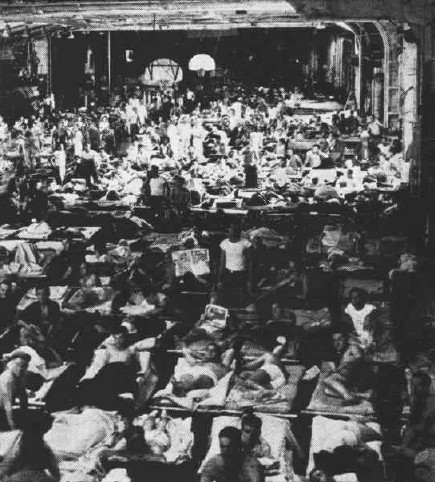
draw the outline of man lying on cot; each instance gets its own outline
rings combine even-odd
[[[278,345],[274,348],[272,352],[266,352],[259,356],[251,360],[246,360],[240,359],[240,365],[235,367],[236,374],[238,373],[244,387],[254,390],[263,390],[275,391],[285,385],[286,381],[286,377],[280,361],[282,356],[286,349],[287,341],[286,337],[278,337],[277,341]]]
[[[284,385],[286,381],[284,373],[280,366],[279,361],[287,341],[283,338],[280,345],[271,353],[267,352],[258,357],[248,361],[243,361],[240,352],[243,341],[238,339],[232,347],[222,353],[218,345],[213,341],[202,340],[201,349],[195,348],[191,345],[183,349],[184,360],[180,362],[172,380],[174,395],[179,396],[185,396],[188,391],[213,388],[232,368],[239,374],[245,387],[255,389],[268,389],[275,390]]]
[[[365,364],[364,355],[364,350],[359,343],[350,342],[341,359],[337,367],[324,381],[324,388],[325,394],[331,397],[342,399],[345,404],[356,404],[364,400],[369,400],[372,396],[372,391],[370,388],[370,368]]]
[[[215,342],[211,341],[204,344],[201,349],[192,349],[186,346],[183,350],[183,360],[181,360],[172,380],[173,390],[174,395],[179,396],[186,396],[187,393],[193,390],[209,389],[213,387],[228,373],[233,359],[234,349],[230,349],[223,353]]]

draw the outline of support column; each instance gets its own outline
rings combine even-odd
[[[48,44],[47,75],[47,98],[51,98],[53,92],[52,85],[52,39],[51,35],[49,36],[48,37]]]
[[[418,120],[418,104],[417,99],[418,91],[418,51],[417,44],[405,41],[404,39],[401,62],[401,87],[400,110],[402,123],[403,143],[405,155],[409,159],[416,159],[415,130],[416,124]]]
[[[108,90],[109,104],[110,106],[110,102],[112,90],[112,44],[111,32],[110,29],[107,33],[107,46],[108,78]]]
[[[373,73],[372,90],[372,114],[382,121],[383,120],[384,104],[384,74],[382,68],[375,68]]]

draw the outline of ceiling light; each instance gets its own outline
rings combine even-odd
[[[322,22],[321,22],[317,24],[316,29],[318,30],[322,30],[326,28],[326,25]]]
[[[70,39],[74,39],[75,37],[73,32],[71,31],[67,38]]]
[[[10,27],[7,25],[6,24],[2,33],[2,38],[8,38],[10,35],[9,31]]]
[[[61,38],[61,33],[62,32],[58,31],[56,33],[56,38]]]
[[[22,34],[22,38],[28,38],[29,36],[28,29],[26,26]]]

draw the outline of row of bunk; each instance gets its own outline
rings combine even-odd
[[[35,286],[50,279],[50,264],[62,251],[67,238],[84,247],[88,267],[101,278],[101,286],[90,288],[67,286],[50,286],[50,297],[59,304],[72,337],[84,323],[98,325],[118,323],[126,318],[147,327],[146,335],[159,337],[160,343],[153,353],[158,376],[154,391],[142,413],[132,423],[158,436],[157,420],[165,420],[165,434],[171,442],[159,459],[133,460],[115,455],[125,450],[126,419],[118,413],[91,407],[54,413],[54,423],[45,438],[61,461],[62,479],[68,482],[142,480],[149,469],[155,478],[146,480],[192,481],[206,460],[218,451],[218,432],[225,426],[239,426],[244,413],[254,411],[263,421],[262,435],[272,448],[271,460],[264,461],[268,481],[296,481],[311,473],[320,452],[332,453],[343,445],[369,447],[379,455],[375,459],[386,478],[389,468],[384,462],[381,448],[385,430],[406,420],[406,407],[403,403],[404,373],[399,322],[406,322],[400,312],[401,301],[397,276],[409,277],[408,286],[417,280],[417,273],[400,271],[399,260],[408,248],[406,238],[386,231],[381,238],[368,228],[364,232],[339,213],[319,213],[316,205],[297,222],[288,217],[271,229],[254,218],[247,220],[244,235],[258,241],[254,254],[258,282],[265,278],[247,307],[226,310],[225,323],[218,326],[216,343],[223,348],[229,347],[227,340],[238,340],[244,360],[255,359],[267,351],[262,344],[262,328],[275,298],[274,272],[287,267],[290,259],[299,260],[301,275],[307,285],[307,296],[299,305],[286,304],[295,316],[295,324],[310,340],[308,351],[294,349],[280,359],[287,373],[285,384],[277,390],[260,391],[249,390],[231,370],[212,389],[184,397],[171,393],[171,383],[183,364],[183,350],[190,338],[192,348],[202,351],[211,340],[192,337],[202,313],[208,312],[218,254],[215,247],[226,235],[229,216],[221,216],[222,225],[211,229],[207,219],[192,218],[201,223],[200,248],[208,251],[202,261],[209,267],[202,271],[209,283],[203,292],[179,291],[174,294],[176,309],[164,307],[156,315],[150,305],[136,306],[128,302],[123,306],[113,305],[118,290],[112,283],[118,273],[130,269],[141,257],[142,252],[134,250],[138,242],[175,278],[187,270],[173,253],[192,250],[189,241],[199,230],[188,227],[177,233],[154,233],[148,221],[132,213],[104,210],[101,224],[96,226],[93,212],[51,212],[47,223],[1,227],[0,249],[10,261],[6,275],[17,281],[18,315],[35,299]],[[322,359],[327,351],[324,342],[340,323],[340,314],[354,287],[363,288],[380,310],[385,334],[384,342],[368,361],[376,376],[377,399],[349,405],[324,393],[324,380],[332,369],[332,360]],[[108,255],[101,261],[94,249],[101,240],[102,233],[107,241]],[[419,299],[414,304],[421,320],[430,300]],[[6,328],[2,338],[2,352],[10,351]],[[100,460],[107,450],[112,452],[103,470]],[[43,398],[34,400],[33,407],[40,409],[44,404]],[[431,331],[428,321],[420,329]],[[343,478],[335,480],[379,480]],[[70,222],[75,216],[80,222]]]

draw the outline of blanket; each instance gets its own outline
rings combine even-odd
[[[108,412],[95,408],[85,407],[82,412],[74,411],[56,413],[51,429],[45,434],[44,439],[58,459],[61,472],[61,482],[92,482],[96,480],[95,474],[97,465],[101,452],[108,448],[115,448],[119,442],[125,429],[125,423],[119,415],[113,412]]]
[[[30,277],[35,276],[37,277],[43,275],[44,268],[43,267],[46,263],[42,256],[38,253],[32,245],[26,242],[20,241],[3,241],[1,246],[8,250],[15,250],[14,260],[7,265],[2,266],[1,270],[1,275],[16,275],[22,277]],[[47,262],[51,261],[47,257]]]
[[[184,419],[178,418],[169,418],[166,431],[170,442],[170,446],[163,454],[167,462],[171,463],[175,463],[186,460],[186,458],[191,458],[191,453],[193,445],[194,436],[191,430],[192,422],[192,418],[189,417]],[[145,422],[149,417],[149,415],[143,415],[136,418],[132,423],[145,429],[145,437],[147,437],[146,426]]]
[[[154,401],[163,406],[167,405],[174,406],[178,406],[187,409],[192,410],[199,407],[224,407],[226,398],[232,378],[234,372],[230,372],[219,380],[217,384],[212,389],[194,390],[188,392],[186,396],[182,397],[175,396],[173,393],[173,387],[171,382],[163,389],[157,392],[154,396]]]
[[[111,312],[111,303],[114,295],[113,290],[109,287],[94,287],[96,288],[79,289],[73,293],[71,295],[64,303],[64,309],[75,311],[85,311],[93,313],[97,311],[108,314]]]
[[[359,404],[353,405],[346,405],[343,400],[338,398],[329,396],[325,393],[324,386],[325,379],[331,374],[331,367],[327,367],[323,367],[319,377],[318,382],[309,405],[307,411],[323,412],[326,414],[353,415],[369,416],[374,414],[374,409],[372,404],[366,400],[361,401]]]
[[[318,310],[303,310],[305,309],[293,310],[296,317],[296,325],[306,329],[317,327],[321,327],[325,328],[331,326],[331,315],[329,309],[325,307]]]
[[[48,238],[52,232],[52,230],[48,224],[44,222],[35,223],[35,222],[22,230],[17,236],[21,239],[31,239],[40,240]]]
[[[244,384],[242,380],[237,380],[228,395],[226,402],[226,408],[231,409],[241,409],[249,407],[253,407],[256,411],[264,413],[290,413],[297,393],[299,381],[305,372],[305,367],[296,365],[294,366],[287,366],[286,369],[288,376],[287,383],[282,387],[272,390],[258,390],[248,389]]]
[[[96,408],[86,407],[82,411],[58,412],[54,417],[54,421],[50,430],[45,434],[44,439],[50,447],[59,460],[76,460],[87,453],[92,449],[102,446],[112,445],[117,436],[124,430],[124,423],[120,416],[113,412],[108,412]]]
[[[379,424],[372,422],[361,423],[353,420],[348,421],[340,420],[334,420],[321,416],[315,416],[312,422],[312,435],[310,447],[309,461],[307,469],[307,476],[314,468],[314,454],[322,451],[333,452],[335,448],[345,445],[348,446],[356,446],[364,443],[377,452],[382,460],[381,450],[382,436]]]

